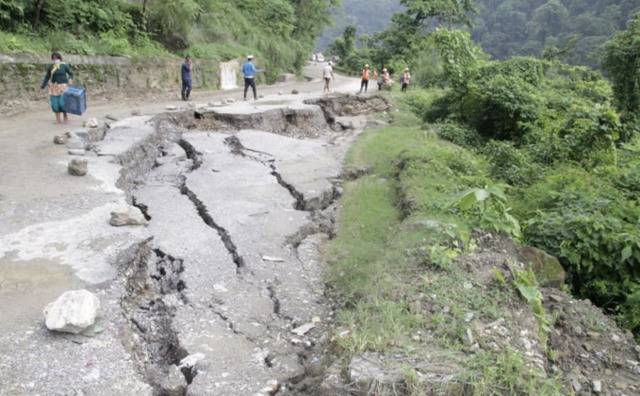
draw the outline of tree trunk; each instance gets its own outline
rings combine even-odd
[[[43,6],[44,6],[45,0],[38,0],[36,6],[36,7],[33,24],[34,28],[37,28],[40,24],[41,14]]]

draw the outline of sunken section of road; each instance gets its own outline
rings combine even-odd
[[[43,329],[18,337],[12,347],[3,348],[2,372],[13,371],[13,376],[0,378],[0,385],[14,394],[33,393],[49,394],[72,391],[95,395],[147,394],[152,395],[265,395],[284,394],[306,376],[310,358],[320,360],[312,346],[319,343],[330,320],[330,308],[324,298],[319,247],[331,235],[344,157],[351,142],[367,125],[367,114],[386,111],[390,105],[380,97],[338,96],[320,99],[300,95],[275,102],[263,101],[160,115],[152,119],[138,117],[111,127],[101,141],[85,142],[92,170],[104,160],[122,167],[115,184],[123,191],[123,200],[141,210],[149,224],[129,234],[129,244],[104,258],[114,268],[112,278],[87,287],[99,296],[105,308],[96,332],[72,337],[49,334]],[[56,360],[43,365],[23,361],[22,350],[32,357],[39,353],[55,353]],[[36,371],[45,370],[47,375],[36,377]]]

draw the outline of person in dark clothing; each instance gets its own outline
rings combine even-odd
[[[192,90],[192,77],[191,75],[193,67],[192,60],[190,56],[186,56],[185,61],[182,65],[181,69],[182,89],[181,93],[183,101],[188,101]]]
[[[265,71],[256,68],[253,62],[254,58],[253,55],[249,55],[246,62],[243,64],[242,69],[244,77],[245,84],[244,89],[244,100],[247,101],[247,93],[250,86],[253,92],[254,100],[257,100],[257,91],[255,79],[256,78],[256,74]]]
[[[61,113],[65,123],[69,122],[67,114],[63,95],[69,84],[72,83],[73,77],[73,73],[69,65],[62,62],[62,57],[59,53],[54,52],[51,57],[52,63],[47,66],[45,77],[41,85],[41,90],[48,86],[49,90],[51,110],[55,113],[57,125],[61,123]]]

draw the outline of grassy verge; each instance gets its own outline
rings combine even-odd
[[[435,348],[460,357],[461,367],[456,380],[469,386],[475,394],[509,391],[527,394],[558,394],[558,385],[527,366],[522,352],[506,349],[474,351],[468,333],[474,321],[489,323],[501,319],[508,322],[519,320],[510,316],[514,303],[521,304],[516,286],[500,279],[481,282],[468,270],[463,258],[476,249],[471,230],[482,225],[490,211],[481,216],[477,212],[459,209],[456,205],[465,192],[491,185],[488,166],[480,156],[439,138],[415,118],[397,92],[391,96],[398,107],[389,127],[364,134],[350,151],[347,166],[370,169],[369,174],[346,184],[337,236],[327,250],[329,263],[328,282],[342,307],[337,314],[338,325],[349,330],[348,335],[336,338],[336,349],[345,364],[354,356],[369,352],[403,355],[428,360]],[[408,392],[418,395],[426,390],[417,385]],[[438,92],[420,93],[425,98]]]

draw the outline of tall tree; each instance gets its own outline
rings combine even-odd
[[[638,13],[630,23],[626,31],[618,34],[608,43],[604,65],[614,83],[614,90],[618,106],[627,118],[636,117],[640,119],[640,15]]]

